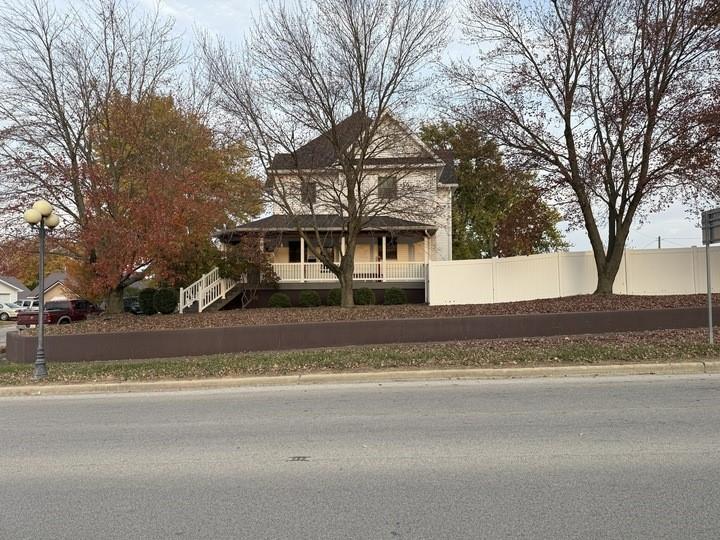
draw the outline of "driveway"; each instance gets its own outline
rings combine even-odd
[[[0,322],[0,346],[4,346],[6,343],[6,335],[8,332],[16,330],[16,325],[14,321],[12,322]]]

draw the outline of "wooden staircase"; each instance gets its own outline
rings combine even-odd
[[[228,294],[238,283],[232,279],[220,277],[219,270],[216,266],[209,272],[205,274],[195,282],[186,288],[180,288],[180,295],[179,313],[192,312],[202,312],[212,306],[219,309],[233,298],[227,298]]]

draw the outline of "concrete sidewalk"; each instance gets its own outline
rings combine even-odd
[[[169,380],[144,382],[92,383],[70,384],[44,384],[0,387],[0,397],[43,395],[64,395],[98,393],[119,393],[217,389],[242,387],[358,383],[373,383],[411,381],[500,379],[515,378],[568,377],[655,375],[720,374],[720,361],[690,361],[682,362],[605,365],[590,365],[547,367],[491,368],[447,369],[439,370],[396,370],[350,373],[315,373],[295,375],[181,380]]]

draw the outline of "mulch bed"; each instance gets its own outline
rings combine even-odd
[[[396,306],[360,306],[350,309],[331,307],[275,309],[269,308],[207,312],[199,314],[136,316],[127,314],[117,315],[102,315],[89,320],[69,325],[47,327],[47,333],[51,335],[140,331],[170,329],[283,324],[356,320],[378,320],[416,318],[462,317],[467,316],[603,311],[665,309],[674,308],[701,307],[706,305],[706,295],[636,296],[622,295],[596,296],[584,295],[561,298],[491,304],[439,306],[412,304]],[[713,302],[720,306],[720,293],[713,296]]]

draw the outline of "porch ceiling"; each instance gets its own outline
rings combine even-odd
[[[308,231],[317,230],[325,232],[344,231],[344,222],[341,217],[334,215],[300,215],[296,216],[272,215],[258,220],[240,225],[235,228],[217,232],[215,236],[222,241],[229,241],[234,237],[247,233],[268,233],[295,232],[299,229]],[[363,232],[390,232],[396,234],[404,232],[426,232],[431,235],[437,231],[435,226],[388,216],[375,216],[368,219],[366,224],[363,228]]]

